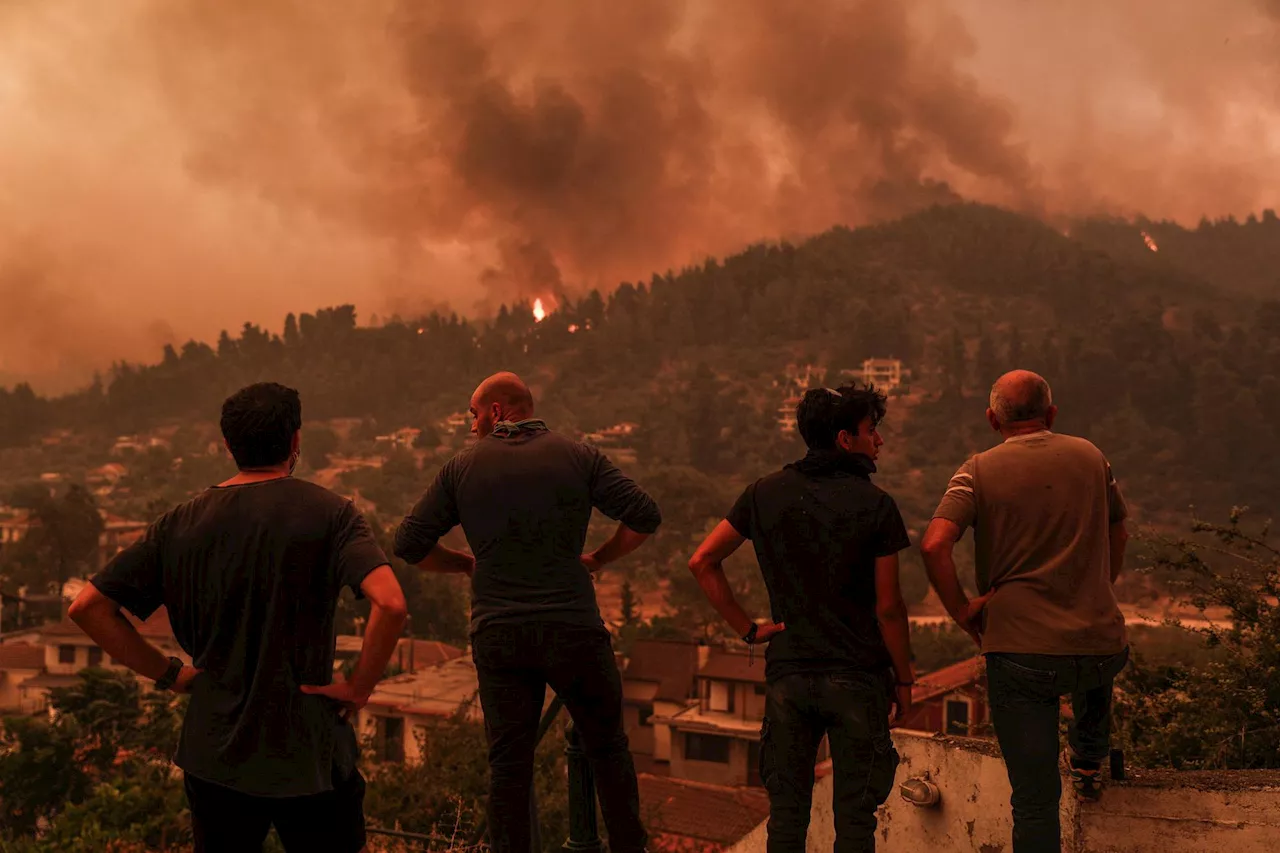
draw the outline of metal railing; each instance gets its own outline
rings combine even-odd
[[[601,853],[603,848],[598,829],[594,777],[588,760],[575,727],[571,724],[566,732],[566,757],[568,781],[569,835],[561,849],[571,853]],[[375,827],[365,827],[368,834],[419,842],[426,846],[433,842],[448,841],[437,836]],[[536,742],[540,744],[564,706],[559,696],[553,696],[539,723]],[[466,849],[474,849],[484,841],[488,833],[487,816],[479,822],[468,841]],[[535,823],[535,848],[539,847]],[[531,813],[537,813],[531,799]]]

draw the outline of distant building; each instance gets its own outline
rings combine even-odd
[[[669,726],[671,731],[670,776],[717,785],[742,786],[760,786],[760,732],[765,710],[766,689],[763,655],[757,654],[753,662],[747,653],[712,647],[705,652],[697,674],[697,700],[680,713],[664,718],[655,716],[653,722]],[[817,756],[818,761],[825,759],[827,750],[824,738]]]
[[[707,656],[709,648],[684,641],[636,640],[623,670],[624,725],[638,770],[661,775],[670,775],[672,733],[667,721],[697,702],[697,675],[700,664]]]
[[[898,388],[903,385],[905,372],[901,361],[895,358],[866,358],[862,365],[860,378],[863,383],[874,385],[879,391],[890,391]]]
[[[25,713],[40,713],[48,708],[48,692],[53,688],[72,686],[78,683],[80,670],[93,667],[124,670],[123,666],[108,656],[65,614],[71,598],[84,586],[84,581],[75,581],[63,586],[63,618],[35,628],[10,633],[0,638],[0,708]],[[189,661],[174,637],[165,608],[161,607],[145,621],[138,620],[126,611],[125,615],[141,634],[165,653]]]
[[[621,465],[634,464],[637,459],[637,454],[632,445],[633,437],[640,425],[630,422],[623,422],[592,433],[588,433],[583,436],[584,441],[601,449],[614,462]]]
[[[103,520],[103,530],[99,538],[100,554],[103,562],[109,560],[121,550],[138,541],[144,536],[149,526],[148,522],[122,518],[101,509],[100,514]]]
[[[172,446],[167,439],[157,436],[133,436],[121,436],[117,438],[110,451],[111,455],[118,456],[128,453],[142,453],[154,448],[162,448],[167,449]]]
[[[464,650],[442,642],[401,637],[398,642],[389,664],[404,673],[411,673],[436,666],[464,655]],[[354,635],[339,635],[336,640],[336,647],[334,669],[338,670],[348,663],[357,661],[363,647],[364,637]]]
[[[918,731],[961,736],[976,736],[984,730],[989,721],[985,676],[985,660],[980,656],[976,656],[930,673],[917,676],[914,692],[912,712],[903,723],[903,728]]]
[[[412,448],[421,432],[419,428],[405,427],[386,435],[375,436],[375,443],[386,445],[395,448]]]
[[[483,716],[478,697],[478,680],[473,661],[469,655],[463,655],[432,667],[387,678],[378,683],[366,706],[360,712],[357,719],[357,731],[363,736],[372,734],[376,759],[387,762],[402,761],[414,763],[421,762],[420,739],[432,719],[448,718],[460,712],[473,722],[483,722]],[[548,690],[546,703],[550,702],[553,694]]]
[[[786,435],[794,433],[796,429],[795,410],[805,391],[815,386],[823,374],[823,370],[817,365],[807,364],[798,366],[790,364],[786,369],[785,379],[781,383],[775,382],[775,387],[780,386],[784,396],[777,410],[777,421],[780,432]]]
[[[28,510],[24,508],[0,507],[0,545],[19,542],[25,537],[34,523]]]

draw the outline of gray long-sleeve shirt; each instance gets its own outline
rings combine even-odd
[[[580,560],[593,507],[639,533],[654,533],[662,519],[655,501],[596,449],[542,428],[504,436],[490,435],[448,461],[396,532],[395,554],[410,563],[421,562],[449,530],[461,524],[477,563],[472,580],[471,634],[490,622],[532,619],[597,626],[602,622],[590,576]]]

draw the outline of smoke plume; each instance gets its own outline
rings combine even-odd
[[[64,387],[117,358],[154,358],[160,343],[210,337],[247,319],[275,328],[286,313],[354,300],[363,314],[416,313],[443,305],[481,314],[506,300],[614,284],[769,238],[803,236],[837,223],[860,224],[962,196],[1049,216],[1100,212],[1195,220],[1273,205],[1280,178],[1280,11],[1275,0],[1026,2],[1019,0],[655,0],[433,3],[375,0],[357,4],[251,0],[9,0],[0,17],[0,382],[30,377],[46,388]]]

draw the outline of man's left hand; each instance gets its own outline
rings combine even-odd
[[[965,622],[961,627],[981,646],[982,622],[983,612],[994,593],[994,589],[987,593],[970,601],[966,609]]]
[[[582,564],[587,571],[594,576],[598,572],[603,568],[603,564],[592,554],[583,554],[580,558]]]
[[[172,692],[179,694],[190,694],[194,680],[204,671],[189,666],[183,666],[178,675],[171,688]]]

